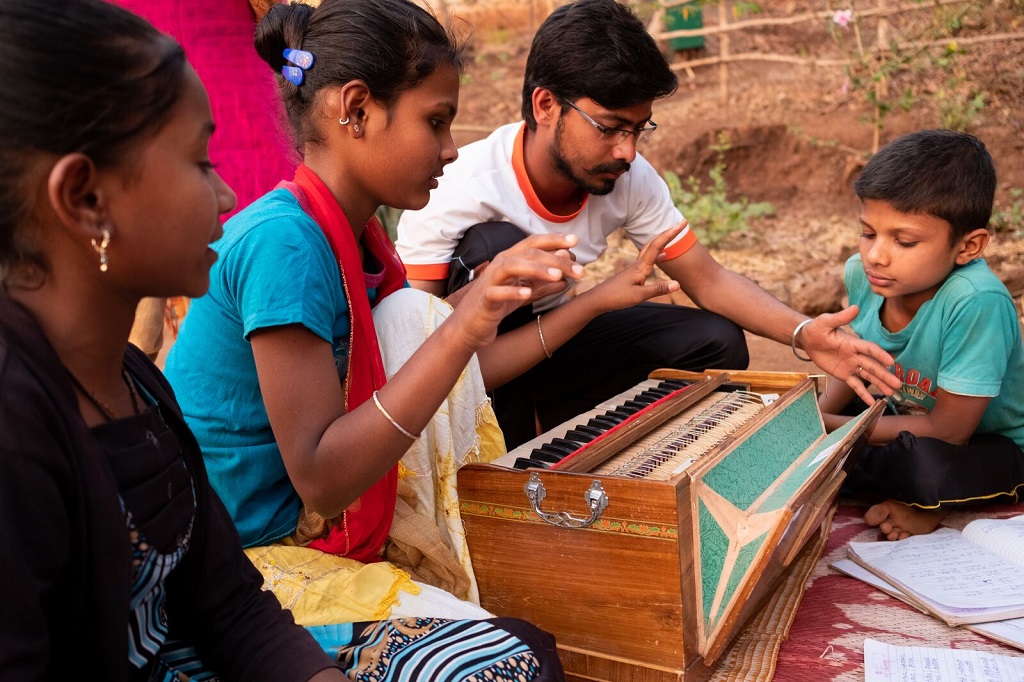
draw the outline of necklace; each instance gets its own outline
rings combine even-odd
[[[119,418],[114,410],[101,401],[94,393],[84,386],[81,382],[70,370],[66,370],[73,384],[89,401],[101,414],[108,422],[113,422]],[[129,392],[132,404],[133,414],[139,415],[138,400],[134,383],[124,366],[122,364],[121,373],[122,379]]]

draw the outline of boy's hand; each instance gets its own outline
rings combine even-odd
[[[844,382],[862,399],[869,405],[876,399],[866,388],[872,383],[888,397],[903,384],[889,369],[894,363],[894,359],[876,344],[859,338],[841,328],[854,320],[858,311],[858,306],[851,306],[837,313],[820,315],[804,326],[799,335],[798,341],[814,362],[821,368]]]
[[[646,283],[656,263],[664,259],[663,249],[688,225],[685,220],[679,224],[660,233],[644,245],[633,264],[580,296],[598,299],[600,308],[607,312],[629,307],[658,296],[666,295],[680,289],[680,285],[674,280],[665,281],[659,280],[652,284]]]

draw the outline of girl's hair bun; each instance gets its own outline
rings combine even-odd
[[[274,72],[279,73],[286,63],[282,52],[287,48],[300,49],[305,36],[309,22],[314,10],[312,6],[303,3],[279,4],[272,6],[257,28],[254,41],[255,48],[260,57],[269,65]]]

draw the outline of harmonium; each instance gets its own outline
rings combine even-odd
[[[465,465],[458,473],[459,504],[482,606],[497,615],[523,618],[554,634],[569,679],[621,682],[690,681],[709,678],[720,655],[776,587],[803,546],[819,531],[845,478],[844,465],[884,406],[880,401],[836,431],[827,434],[817,402],[816,379],[800,373],[762,372],[688,372],[660,369],[639,385],[517,448],[493,463]]]

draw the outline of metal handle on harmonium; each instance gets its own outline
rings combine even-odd
[[[594,480],[584,496],[590,510],[589,518],[575,516],[565,511],[555,512],[543,512],[540,507],[541,503],[546,496],[546,490],[537,473],[532,471],[524,488],[527,497],[531,502],[535,513],[543,520],[552,525],[568,528],[585,528],[596,522],[610,502],[599,480]]]

